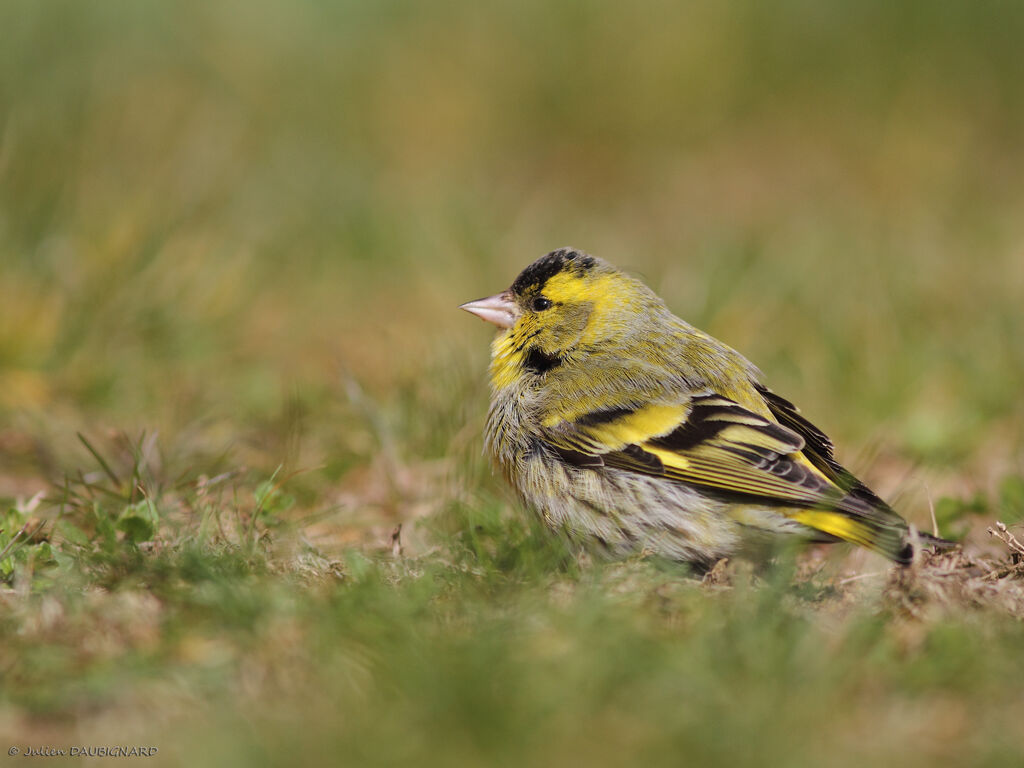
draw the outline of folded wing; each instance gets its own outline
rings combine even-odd
[[[865,546],[900,562],[911,556],[905,542],[906,522],[834,460],[829,438],[798,414],[793,405],[766,390],[759,390],[777,422],[756,413],[721,395],[709,392],[678,402],[649,403],[594,411],[569,421],[556,420],[545,423],[544,440],[566,461],[580,467],[607,466],[679,482],[731,500],[778,507],[780,514],[831,536]]]

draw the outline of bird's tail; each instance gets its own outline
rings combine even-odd
[[[852,504],[845,504],[840,509],[805,509],[795,510],[788,515],[794,520],[837,539],[856,544],[876,552],[899,564],[906,565],[912,562],[914,554],[914,542],[915,536],[919,546],[931,546],[940,549],[947,549],[956,546],[953,542],[910,528],[904,520],[886,505],[880,507],[858,500]],[[850,501],[849,495],[844,501]]]

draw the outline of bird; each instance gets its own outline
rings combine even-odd
[[[507,290],[459,307],[496,326],[489,369],[491,395],[483,447],[519,496],[552,530],[613,559],[644,553],[682,562],[704,572],[721,559],[736,556],[762,557],[780,541],[850,542],[904,565],[913,561],[915,543],[945,547],[951,543],[913,529],[895,510],[836,460],[832,441],[788,400],[766,387],[761,371],[734,349],[677,317],[646,284],[601,259],[570,247],[549,252],[522,270]]]

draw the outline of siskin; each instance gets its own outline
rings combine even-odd
[[[460,307],[497,326],[490,366],[492,397],[486,425],[485,448],[528,505],[552,528],[616,557],[644,551],[705,568],[723,557],[750,552],[781,536],[795,536],[815,542],[849,541],[904,564],[911,561],[913,532],[895,511],[836,461],[831,440],[786,400],[762,385],[760,371],[733,349],[677,318],[648,287],[602,260],[567,247],[550,253],[525,268],[505,292]],[[944,546],[944,540],[916,533],[922,541]]]

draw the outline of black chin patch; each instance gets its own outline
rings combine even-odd
[[[557,355],[552,355],[544,352],[536,347],[532,347],[526,352],[523,362],[523,368],[535,374],[543,374],[558,366],[563,362],[562,358]]]
[[[512,284],[511,291],[517,295],[521,295],[530,288],[535,287],[542,289],[549,279],[560,272],[570,269],[576,273],[581,275],[590,270],[595,264],[595,259],[586,253],[570,248],[563,248],[550,252],[524,269]]]

